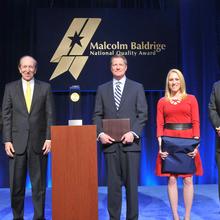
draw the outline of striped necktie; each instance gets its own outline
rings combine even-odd
[[[27,81],[27,83],[25,95],[26,106],[28,111],[29,114],[30,112],[31,104],[32,100],[31,93],[31,88],[30,81]]]
[[[121,88],[121,82],[119,81],[117,81],[115,87],[115,91],[114,96],[116,108],[118,110],[120,105],[122,93]]]

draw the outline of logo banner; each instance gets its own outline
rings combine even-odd
[[[38,74],[38,78],[50,82],[54,90],[66,90],[73,85],[80,85],[82,90],[96,90],[97,86],[111,79],[112,75],[110,71],[110,57],[114,55],[119,54],[126,56],[128,63],[128,69],[126,75],[132,79],[141,82],[146,90],[157,90],[164,89],[166,75],[169,69],[177,67],[178,59],[178,35],[176,14],[172,11],[168,11],[133,9],[38,9],[37,14],[36,58],[39,62]]]

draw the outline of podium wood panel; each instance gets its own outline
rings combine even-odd
[[[86,126],[52,126],[51,130],[52,148],[52,219],[56,220],[98,220],[98,191],[97,168],[96,126],[92,125]]]

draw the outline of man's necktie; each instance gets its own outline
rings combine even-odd
[[[31,82],[27,81],[27,84],[25,96],[26,106],[29,113],[30,113],[31,103],[32,99],[31,101],[31,88],[30,83]]]
[[[118,110],[120,105],[122,93],[121,88],[121,83],[119,80],[117,83],[116,81],[115,92],[114,96],[116,108]]]

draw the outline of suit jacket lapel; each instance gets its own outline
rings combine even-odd
[[[21,99],[21,105],[24,107],[22,107],[26,112],[27,113],[28,113],[25,99],[23,88],[22,84],[22,80],[19,80],[17,86],[16,91],[18,95],[19,99],[20,101]]]
[[[35,105],[35,104],[37,100],[37,98],[40,92],[40,85],[38,81],[36,79],[34,82],[34,88],[32,100],[31,105],[30,112],[30,114],[32,110],[34,105]]]
[[[118,109],[119,111],[121,107],[126,98],[129,93],[129,86],[128,79],[126,79],[124,87],[122,94],[121,101],[120,102],[119,109]]]
[[[111,106],[114,106],[115,110],[117,111],[114,98],[113,82],[114,81],[111,81],[108,86],[108,97],[112,97],[110,98]]]

